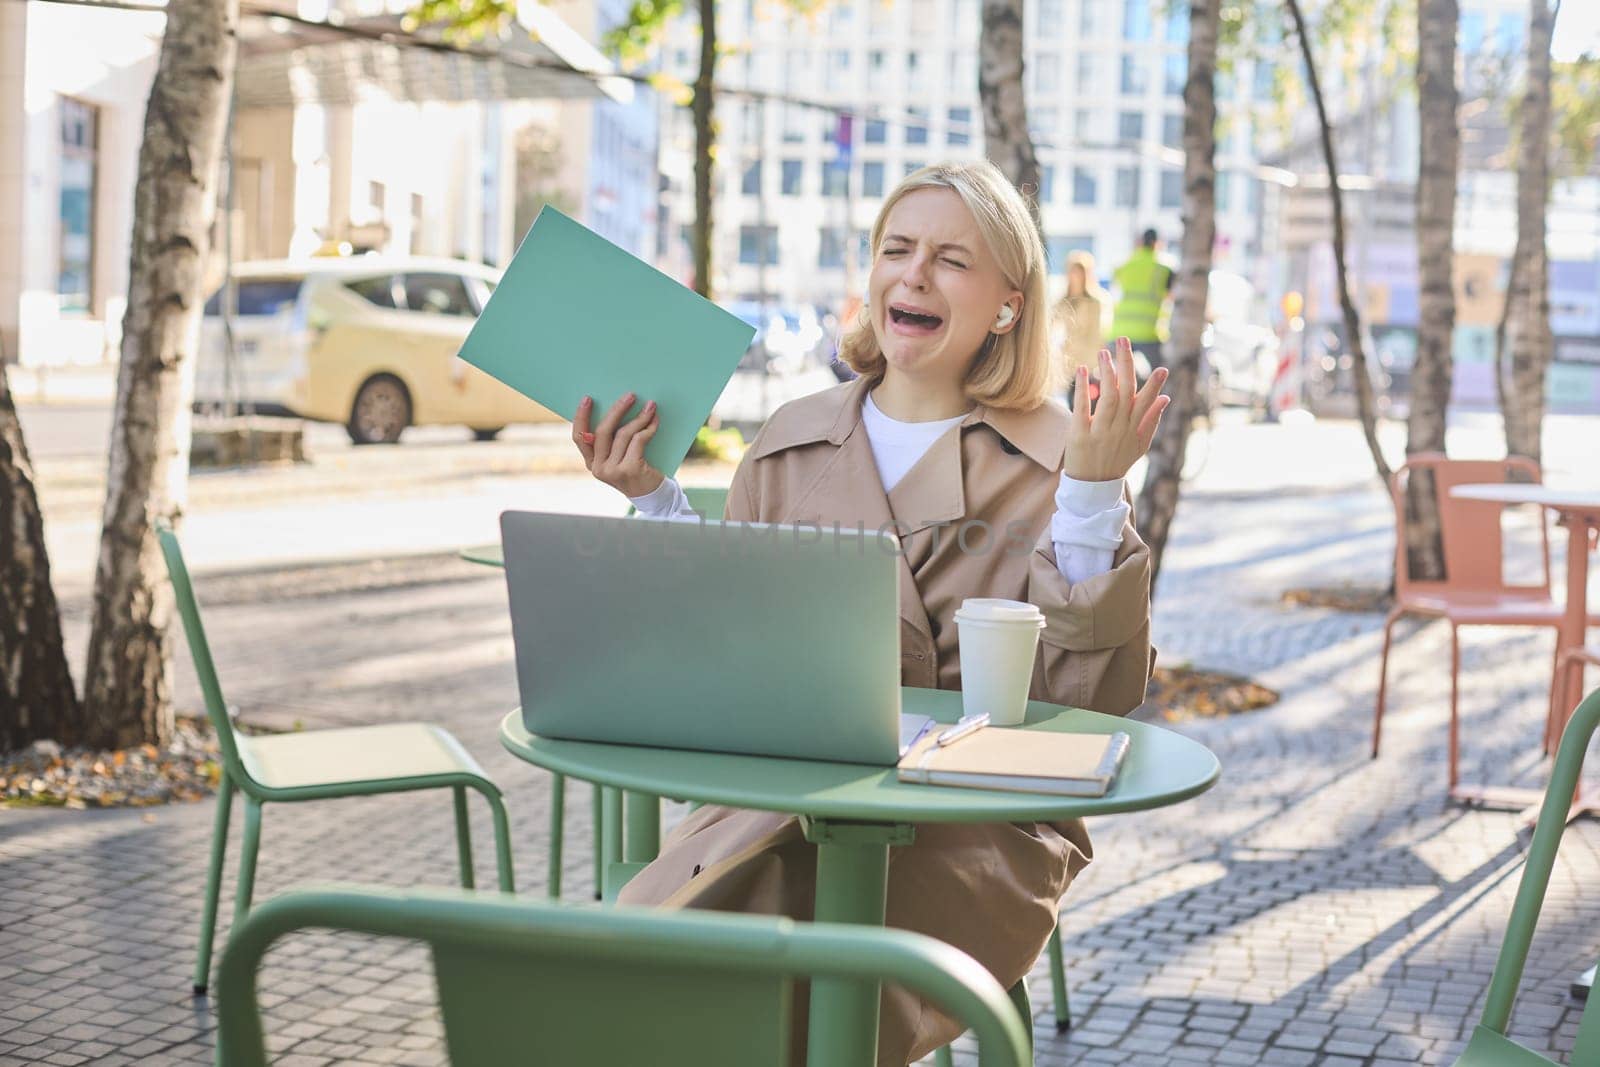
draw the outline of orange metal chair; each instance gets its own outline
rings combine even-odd
[[[1455,485],[1509,481],[1513,471],[1536,483],[1541,480],[1540,469],[1530,460],[1516,456],[1501,460],[1454,460],[1437,453],[1417,453],[1395,472],[1390,485],[1396,526],[1395,603],[1386,620],[1371,753],[1378,756],[1386,699],[1387,665],[1394,625],[1405,614],[1447,619],[1451,630],[1451,688],[1449,742],[1449,789],[1454,796],[1458,787],[1459,743],[1458,700],[1460,656],[1458,628],[1472,625],[1557,627],[1564,614],[1551,593],[1548,527],[1540,516],[1543,580],[1533,585],[1507,584],[1503,575],[1502,503],[1451,499],[1449,491]],[[1439,581],[1416,580],[1409,575],[1406,556],[1406,489],[1412,475],[1423,470],[1432,474],[1440,519],[1446,578]]]
[[[1591,644],[1584,647],[1559,649],[1557,661],[1556,692],[1566,692],[1564,684],[1569,676],[1568,671],[1576,670],[1581,673],[1586,665],[1600,667],[1600,645]],[[1555,708],[1553,695],[1551,712],[1547,719],[1546,730],[1546,749],[1547,753],[1559,741],[1559,737],[1555,736],[1560,717],[1556,712],[1567,710]]]

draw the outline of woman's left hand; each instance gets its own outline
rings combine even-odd
[[[1088,397],[1088,370],[1080,366],[1076,373],[1075,398],[1065,452],[1064,474],[1079,481],[1106,481],[1124,478],[1136,461],[1148,451],[1170,398],[1160,394],[1169,372],[1164,368],[1156,368],[1142,389],[1137,388],[1131,343],[1125,337],[1116,339],[1117,351],[1115,361],[1105,349],[1099,353],[1100,393],[1091,415]]]

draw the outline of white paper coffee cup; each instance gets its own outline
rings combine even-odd
[[[964,715],[988,714],[991,726],[1018,726],[1024,721],[1036,649],[1045,620],[1039,609],[1030,603],[994,598],[967,598],[955,614],[961,666]]]

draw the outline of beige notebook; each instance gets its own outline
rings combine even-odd
[[[1110,788],[1131,741],[1125,732],[1107,734],[1057,733],[985,727],[942,747],[937,743],[937,732],[926,733],[901,760],[897,771],[900,782],[1017,791],[1073,796],[1102,796]]]

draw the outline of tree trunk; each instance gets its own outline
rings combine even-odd
[[[4,362],[0,362],[0,753],[18,750],[39,739],[52,739],[69,745],[79,741],[82,731],[81,710],[64,651],[58,608],[50,579],[41,512],[37,500],[30,460],[6,377]]]
[[[167,742],[172,731],[170,626],[173,599],[152,527],[157,520],[174,521],[182,511],[187,479],[194,355],[203,300],[203,273],[215,211],[218,165],[234,71],[238,0],[169,0],[159,64],[148,100],[134,196],[132,250],[100,550],[94,583],[92,625],[84,694],[86,743],[104,748]]]
[[[714,80],[717,41],[715,19],[715,0],[699,0],[701,36],[699,64],[691,105],[695,136],[694,179],[695,213],[692,231],[695,291],[710,300],[713,296],[712,275],[713,208],[714,192],[713,154],[715,134],[714,111]],[[766,256],[765,237],[763,233],[761,255]]]
[[[1023,0],[983,0],[979,50],[979,95],[984,117],[985,154],[1024,195],[1036,227],[1040,227],[1040,169],[1027,121],[1023,74]]]
[[[1517,189],[1518,232],[1507,296],[1510,314],[1510,370],[1503,410],[1507,453],[1541,462],[1542,422],[1545,410],[1547,373],[1553,352],[1548,289],[1548,257],[1546,249],[1546,216],[1550,185],[1549,146],[1551,115],[1551,52],[1554,12],[1547,0],[1531,0],[1525,93],[1520,105],[1519,158]]]
[[[1218,0],[1191,0],[1189,7],[1188,73],[1184,93],[1185,111],[1183,141],[1185,153],[1181,262],[1173,285],[1174,306],[1170,322],[1169,357],[1171,402],[1149,452],[1147,472],[1136,506],[1140,535],[1150,547],[1152,588],[1157,578],[1178,500],[1187,442],[1199,399],[1202,344],[1215,233],[1215,137],[1216,115],[1214,84],[1219,29]]]
[[[1346,263],[1344,209],[1332,131],[1320,85],[1311,44],[1299,0],[1285,0],[1295,28],[1309,89],[1317,116],[1321,143],[1327,174],[1332,217],[1333,245],[1337,286],[1347,347],[1352,361],[1351,369],[1358,416],[1366,443],[1377,473],[1386,490],[1392,473],[1381,450],[1376,431],[1376,404],[1362,339],[1360,318],[1350,291]]]
[[[1519,266],[1522,248],[1520,234],[1510,262],[1504,291],[1501,311],[1497,320],[1494,341],[1494,367],[1497,403],[1505,419],[1510,403],[1509,365],[1506,345],[1510,318],[1513,308],[1512,294],[1516,292],[1518,286]]]
[[[1455,319],[1453,233],[1459,162],[1458,92],[1455,80],[1456,40],[1459,18],[1458,0],[1418,0],[1419,169],[1416,224],[1420,280],[1418,348],[1412,372],[1406,454],[1445,451],[1446,414],[1452,386],[1452,344]],[[1408,480],[1406,507],[1407,566],[1414,579],[1440,580],[1446,577],[1437,496],[1432,477],[1425,474]]]

